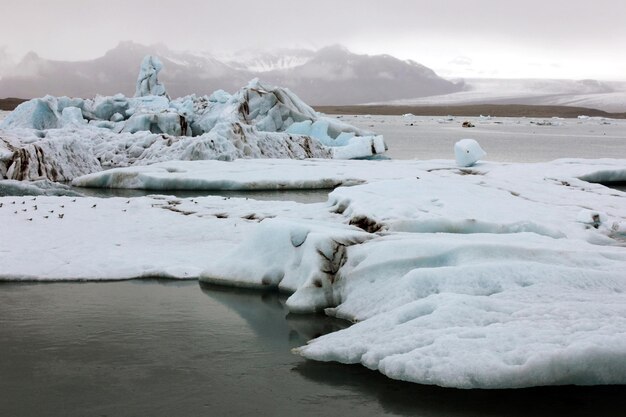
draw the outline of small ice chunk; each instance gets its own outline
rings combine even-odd
[[[458,166],[465,167],[469,167],[475,164],[478,160],[483,158],[486,154],[486,153],[480,146],[476,140],[472,139],[462,139],[456,143],[454,147],[455,155],[456,162]]]
[[[601,224],[607,221],[607,216],[605,213],[593,210],[584,209],[579,212],[577,216],[577,222],[587,224],[592,226],[597,229]]]

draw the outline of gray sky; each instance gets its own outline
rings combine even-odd
[[[125,39],[147,44],[162,42],[173,49],[223,52],[247,48],[299,47],[317,48],[338,42],[359,53],[387,53],[402,58],[415,60],[434,69],[443,76],[456,76],[626,79],[626,0],[529,0],[512,2],[505,0],[334,0],[301,1],[293,0],[178,0],[169,2],[152,0],[0,0],[0,71],[10,59],[16,60],[32,49],[45,58],[71,60],[96,58]]]

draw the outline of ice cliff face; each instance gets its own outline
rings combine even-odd
[[[45,178],[55,181],[67,181],[79,176],[112,167],[121,167],[173,160],[203,160],[207,159],[230,160],[241,158],[356,158],[384,152],[386,148],[382,137],[335,120],[322,117],[289,90],[261,84],[256,78],[233,95],[220,89],[209,96],[193,95],[171,100],[157,77],[163,65],[156,57],[148,56],[143,60],[137,81],[135,97],[129,98],[121,94],[86,99],[48,96],[23,103],[0,124],[0,176],[8,179],[29,180]]]

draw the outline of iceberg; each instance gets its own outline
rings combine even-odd
[[[480,146],[476,140],[472,139],[462,139],[456,143],[454,147],[455,154],[455,158],[458,166],[465,167],[469,167],[473,166],[476,162],[484,157],[486,153]]]
[[[11,137],[10,141],[0,141],[0,152],[6,165],[2,175],[9,179],[26,180],[47,179],[55,181],[69,181],[79,176],[117,167],[147,165],[157,162],[180,160],[204,160],[211,159],[229,161],[241,158],[363,158],[385,152],[386,146],[382,136],[320,115],[288,89],[266,85],[255,79],[234,94],[219,90],[208,96],[192,95],[171,100],[158,77],[163,65],[157,57],[148,56],[143,60],[137,81],[135,98],[119,94],[110,97],[98,96],[92,99],[47,96],[22,103],[0,123],[0,137]]]
[[[157,57],[151,56],[146,56],[142,62],[136,85],[135,97],[156,96],[162,96],[169,99],[169,96],[166,91],[164,86],[158,79],[158,73],[162,70],[163,66],[162,62]]]

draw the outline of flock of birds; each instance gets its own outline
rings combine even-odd
[[[7,202],[0,202],[0,209],[4,207],[5,205],[10,206],[25,206],[28,202],[25,200],[21,201],[21,204],[14,200],[9,203]],[[65,215],[61,210],[65,208],[65,204],[60,204],[56,212],[58,219],[63,219]],[[55,214],[55,209],[44,211],[43,219],[49,219],[51,215]],[[31,206],[33,211],[38,211],[38,205],[34,204],[37,200],[37,196],[30,199],[33,205]],[[21,212],[28,212],[28,208],[22,208]],[[30,217],[25,220],[29,221],[33,221],[33,217]],[[97,207],[97,204],[94,204],[90,207],[94,209]],[[14,214],[19,214],[20,210],[14,210]],[[70,201],[74,203],[78,200],[75,198]],[[130,200],[125,203],[129,205]],[[126,212],[126,208],[122,211]]]
[[[55,210],[48,210],[47,213],[42,216],[44,219],[48,219],[51,215],[55,213]],[[64,213],[58,211],[57,216],[58,219],[64,219]],[[33,211],[37,211],[39,206],[35,203],[32,207]],[[8,203],[11,205],[17,205],[17,202],[15,200]],[[24,213],[28,211],[27,207],[20,210]],[[26,205],[26,200],[21,201],[21,205]],[[37,197],[32,197],[34,198],[29,199],[34,202],[36,201]],[[0,208],[4,207],[4,202],[0,202]],[[34,217],[30,217],[25,220],[32,221]],[[59,208],[61,209],[65,208],[65,205],[60,205]],[[19,210],[15,210],[13,214],[18,214]],[[73,198],[72,202],[76,202],[77,200]],[[92,207],[93,208],[97,207],[95,203]]]

